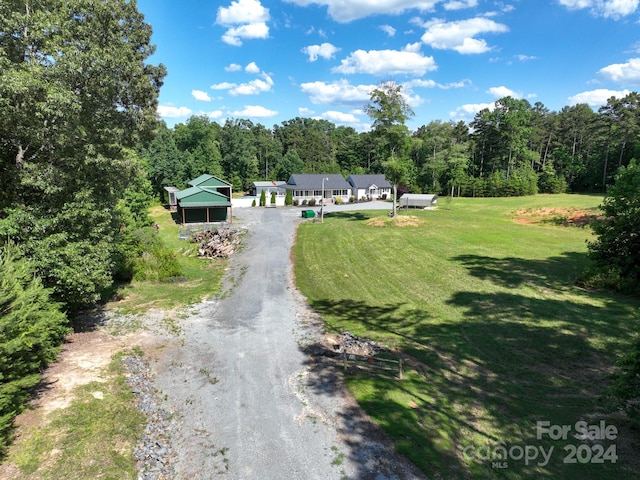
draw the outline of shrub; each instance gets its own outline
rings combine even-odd
[[[58,305],[50,299],[50,290],[44,287],[40,278],[34,276],[34,268],[26,259],[19,257],[15,248],[9,244],[0,248],[0,329],[2,333],[0,341],[0,456],[4,449],[15,416],[25,409],[29,395],[29,390],[39,382],[41,372],[47,364],[55,360],[61,343],[70,330],[67,325],[67,318]]]
[[[353,195],[352,194],[349,198],[349,203],[355,203],[355,196]]]
[[[293,206],[297,206],[299,205],[299,201],[298,199],[294,199],[293,202]]]
[[[291,206],[293,203],[292,192],[291,190],[287,190],[286,192],[285,199],[285,206]],[[297,203],[296,204],[297,206]]]
[[[640,425],[640,338],[638,338],[633,345],[631,351],[626,355],[616,362],[617,369],[611,377],[612,381],[605,393],[605,398],[610,401],[614,409],[624,411],[635,425]]]
[[[316,205],[316,200],[315,198],[311,198],[310,200],[309,198],[308,205],[313,207],[314,206]]]
[[[260,201],[259,205],[262,207],[266,206],[266,192],[263,190],[262,189],[260,196]]]
[[[307,199],[303,199],[302,202],[302,206],[306,206],[308,203]]]
[[[343,201],[341,197],[337,197],[335,198],[335,202],[337,205],[341,205],[343,202]]]
[[[250,206],[255,207],[256,205],[256,199],[254,198],[252,202],[252,205]]]
[[[276,192],[271,192],[270,203],[271,205],[275,205],[276,201]]]

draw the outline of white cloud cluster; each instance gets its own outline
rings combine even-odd
[[[487,92],[495,98],[500,99],[508,96],[517,99],[522,99],[522,94],[514,91],[510,89],[505,86],[499,86],[497,87],[491,87]]]
[[[389,25],[381,25],[379,28],[383,31],[390,37],[391,37],[395,36],[396,30],[395,28]]]
[[[230,116],[241,118],[267,118],[272,117],[278,114],[278,112],[266,108],[258,105],[245,105],[243,109],[230,112]]]
[[[370,93],[377,85],[360,85],[356,86],[352,85],[346,80],[341,80],[331,83],[326,83],[321,81],[302,83],[300,86],[301,91],[307,95],[312,103],[317,104],[357,104],[362,105],[370,100]]]
[[[216,20],[216,24],[228,28],[222,38],[225,43],[235,46],[242,46],[242,39],[261,39],[268,38],[269,34],[269,28],[266,23],[270,18],[269,10],[261,5],[260,0],[239,0],[232,1],[230,7],[219,7]]]
[[[420,11],[432,11],[434,6],[442,0],[378,0],[376,1],[366,0],[283,0],[300,6],[308,6],[314,4],[328,7],[328,13],[332,19],[340,23],[344,23],[374,15],[384,14],[397,15],[409,10],[416,9]],[[474,0],[470,0],[469,3],[473,3]]]
[[[637,11],[640,0],[558,0],[559,4],[571,10],[577,10],[589,8],[592,14],[596,16],[600,16],[607,18],[617,19],[631,15]]]
[[[159,105],[157,109],[158,115],[163,118],[184,118],[192,115],[192,110],[186,107],[176,107],[172,105]]]
[[[257,78],[244,83],[221,82],[221,83],[211,85],[210,88],[214,90],[227,90],[228,93],[233,96],[246,95],[256,95],[262,93],[271,91],[274,85],[274,82],[270,75],[265,72],[262,72],[255,62],[251,62],[245,66],[244,70],[246,73],[258,75],[261,78]],[[241,70],[241,66],[240,68],[234,68],[233,71]]]
[[[458,10],[468,8],[476,7],[478,4],[478,0],[450,0],[443,5],[445,10]]]
[[[619,64],[612,64],[601,69],[597,72],[603,77],[614,82],[632,85],[640,85],[640,58],[633,58],[628,60],[628,62]]]
[[[630,91],[626,89],[621,91],[617,91],[608,89],[594,89],[596,90],[582,92],[568,98],[569,105],[581,104],[585,103],[592,107],[598,107],[606,104],[608,99],[612,97],[620,98],[624,97],[630,93]]]
[[[476,36],[487,33],[503,33],[509,30],[507,26],[496,22],[488,18],[482,17],[478,17],[459,21],[448,22],[438,19],[434,19],[424,24],[426,30],[421,38],[422,42],[436,49],[454,50],[461,54],[477,54],[484,53],[492,49],[484,39],[475,38]]]
[[[309,56],[309,62],[314,62],[320,57],[327,59],[331,59],[340,49],[329,43],[323,43],[320,45],[310,45],[302,49],[302,52]]]
[[[430,71],[436,70],[437,66],[432,56],[426,57],[421,53],[415,50],[411,44],[405,50],[357,50],[353,52],[346,58],[342,60],[340,65],[332,69],[332,73],[349,74],[369,74],[378,76],[401,75],[421,76]]]
[[[210,96],[206,92],[199,90],[192,90],[192,97],[197,100],[199,101],[210,102],[211,100]]]

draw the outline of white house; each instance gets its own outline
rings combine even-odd
[[[353,194],[356,200],[360,200],[364,198],[368,200],[374,200],[392,198],[392,187],[383,174],[372,174],[368,175],[364,174],[357,174],[348,176],[347,181],[351,186]]]
[[[292,191],[292,197],[299,202],[308,201],[313,198],[318,204],[323,197],[326,203],[334,203],[338,197],[343,203],[347,203],[352,193],[351,185],[339,174],[292,174],[284,188]]]

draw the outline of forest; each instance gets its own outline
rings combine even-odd
[[[526,100],[505,97],[497,101],[493,110],[485,109],[477,113],[471,122],[430,121],[413,131],[398,131],[399,140],[393,154],[404,163],[405,171],[401,189],[416,193],[433,193],[466,196],[508,196],[544,193],[583,192],[605,193],[619,167],[628,165],[631,159],[638,157],[640,145],[640,97],[636,91],[622,98],[610,98],[606,105],[595,111],[586,104],[567,106],[558,112],[551,111],[539,102],[532,105]],[[182,188],[186,182],[202,173],[210,173],[233,183],[234,191],[246,191],[252,182],[258,180],[287,180],[292,173],[384,173],[384,164],[390,156],[388,132],[375,128],[364,133],[320,119],[295,118],[269,128],[246,119],[227,119],[222,126],[204,117],[195,116],[171,129],[161,122],[154,140],[138,145],[139,156],[144,159],[155,194],[160,199],[167,184]]]
[[[494,109],[480,111],[469,124],[433,120],[410,133],[405,122],[413,114],[402,99],[400,86],[386,84],[372,92],[371,104],[363,106],[373,121],[371,131],[361,132],[320,119],[295,118],[269,128],[246,119],[229,119],[222,125],[197,115],[171,129],[157,117],[158,97],[167,68],[148,62],[155,49],[150,42],[152,29],[134,3],[127,0],[37,0],[0,0],[0,455],[16,414],[22,410],[44,367],[54,359],[76,313],[107,299],[114,283],[132,281],[153,269],[157,282],[181,276],[175,253],[162,245],[147,213],[152,202],[163,201],[164,186],[184,187],[186,182],[206,172],[233,183],[235,191],[245,191],[252,181],[268,179],[287,180],[292,173],[383,173],[402,190],[468,196],[530,195],[539,192],[603,192],[614,183],[617,170],[628,171],[631,198],[637,199],[638,169],[634,161],[640,148],[640,97],[634,92],[621,99],[612,98],[596,112],[585,104],[565,107],[559,112],[551,112],[540,103],[506,97],[496,102]],[[612,255],[628,260],[618,271],[638,275],[637,246],[614,252],[603,242],[601,261],[607,266]],[[636,243],[635,219],[623,227]],[[617,243],[617,224],[612,224],[609,239]]]

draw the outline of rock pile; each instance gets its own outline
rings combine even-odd
[[[160,406],[160,401],[156,396],[149,370],[141,358],[135,355],[123,356],[123,361],[128,373],[127,379],[132,391],[136,396],[137,406],[147,418],[147,424],[145,428],[143,438],[139,441],[134,450],[134,457],[137,462],[138,472],[138,480],[169,480],[175,478],[175,473],[171,461],[170,424],[170,414]]]

